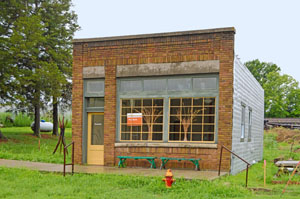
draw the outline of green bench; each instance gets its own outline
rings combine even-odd
[[[118,164],[119,169],[121,167],[125,168],[124,167],[126,166],[125,161],[128,159],[132,159],[136,160],[141,159],[146,159],[151,165],[150,169],[151,168],[155,168],[154,169],[156,168],[155,159],[157,159],[157,157],[145,157],[141,156],[143,157],[137,156],[117,156],[120,160]]]
[[[173,160],[182,161],[182,160],[191,161],[195,166],[195,170],[200,170],[199,165],[199,161],[202,159],[188,158],[181,158],[165,157],[160,157],[162,163],[161,164],[160,169],[164,168],[165,170],[165,166],[166,164],[169,160]]]

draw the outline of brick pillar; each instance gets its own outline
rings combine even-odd
[[[104,118],[104,165],[109,166],[114,166],[114,146],[116,134],[116,67],[115,63],[107,63],[105,66],[105,97]]]
[[[83,100],[82,102],[83,96],[83,81],[82,77],[83,59],[83,46],[80,44],[75,44],[73,50],[73,69],[72,67],[73,72],[72,83],[73,83],[72,90],[72,139],[75,143],[75,163],[77,164],[81,164],[82,162],[82,112]]]
[[[234,33],[223,33],[220,48],[220,61],[219,84],[219,112],[218,135],[218,158],[220,154],[220,144],[224,145],[231,150],[232,146],[232,129],[233,107],[233,73],[234,51]],[[231,162],[231,154],[225,150],[223,151],[222,166],[222,170],[229,171]]]

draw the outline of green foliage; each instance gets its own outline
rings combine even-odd
[[[255,60],[246,62],[245,65],[250,71],[259,83],[263,86],[267,80],[268,79],[267,77],[269,73],[274,72],[279,72],[281,71],[280,67],[279,67],[275,64],[271,63],[261,62],[257,59]]]
[[[291,117],[300,117],[300,91],[299,84],[294,78],[290,76],[285,74],[281,75],[280,72],[281,69],[275,64],[271,63],[261,62],[257,59],[252,61],[246,62],[245,64],[263,88],[265,92],[265,117],[276,117],[280,118]]]
[[[74,33],[79,27],[77,24],[77,16],[71,9],[71,0],[37,0],[33,1],[23,0],[18,1],[12,0],[0,2],[1,7],[0,18],[0,69],[0,100],[1,104],[14,105],[18,110],[32,112],[34,107],[36,113],[40,113],[40,107],[46,106],[52,97],[53,102],[60,101],[60,98],[69,98],[64,101],[70,101],[70,95],[62,94],[66,91],[70,92],[70,83],[72,60],[72,40]],[[40,121],[39,114],[35,114],[36,119]]]
[[[11,113],[0,113],[0,124],[1,124],[5,127],[12,127],[14,124],[9,120],[7,120],[7,117],[10,117],[11,119],[12,115]]]
[[[6,127],[14,127],[12,126],[19,127],[29,127],[33,121],[31,117],[30,116],[26,114],[20,113],[16,115],[13,114],[9,112],[1,112],[0,115],[0,124],[3,124],[5,128]],[[12,118],[14,122],[13,123],[9,120],[7,120],[7,116],[8,117]]]
[[[27,114],[19,113],[21,114],[17,114],[15,117],[14,122],[14,126],[19,127],[30,127],[30,126],[33,121],[33,119],[29,116]]]

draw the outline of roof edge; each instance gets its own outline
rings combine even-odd
[[[149,38],[161,37],[178,36],[190,35],[201,34],[213,33],[226,32],[232,32],[235,34],[236,31],[234,27],[226,27],[224,28],[207,29],[199,30],[184,31],[172,32],[159,33],[145,34],[131,35],[119,36],[105,37],[89,38],[73,39],[72,43],[78,43],[97,42],[107,41],[122,40],[138,39]]]

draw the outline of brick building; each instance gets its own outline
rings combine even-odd
[[[92,164],[113,166],[118,162],[117,155],[138,156],[201,158],[200,169],[207,170],[217,170],[221,143],[249,161],[257,161],[262,159],[264,93],[259,84],[243,64],[235,57],[234,50],[235,28],[221,28],[215,29],[165,33],[98,38],[74,39],[72,124],[73,139],[75,143],[75,161],[79,164]],[[222,169],[236,173],[245,168],[244,164],[228,153],[224,153],[223,158]],[[173,168],[195,168],[192,163],[183,161],[179,162],[168,161],[167,166]],[[127,160],[127,166],[150,166],[146,160],[133,161]]]

